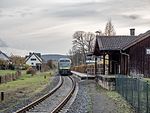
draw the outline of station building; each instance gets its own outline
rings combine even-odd
[[[108,74],[109,75],[121,74],[125,75],[129,75],[138,76],[138,75],[150,78],[150,30],[137,36],[135,36],[135,29],[130,29],[130,36],[117,36],[119,35],[113,36],[101,36],[97,35],[96,38],[96,42],[94,48],[93,54],[95,57],[95,58],[99,57],[102,58],[103,64],[102,68],[103,68],[101,73],[104,75]],[[95,73],[99,73],[98,71]],[[107,64],[105,63],[108,62]]]

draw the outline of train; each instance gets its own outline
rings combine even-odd
[[[58,61],[58,71],[60,75],[71,75],[72,74],[71,71],[71,63],[72,63],[70,59],[68,58],[60,58]]]

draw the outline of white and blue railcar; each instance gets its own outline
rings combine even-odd
[[[58,70],[60,75],[70,75],[71,73],[71,60],[68,58],[60,58],[58,61]]]

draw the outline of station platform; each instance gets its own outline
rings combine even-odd
[[[95,75],[90,75],[86,73],[81,73],[74,71],[70,71],[75,75],[77,76],[82,80],[86,79],[90,80],[95,79]]]

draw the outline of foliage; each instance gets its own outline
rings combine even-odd
[[[50,69],[53,69],[53,65],[54,65],[52,60],[50,60],[47,62],[47,66],[48,65]]]
[[[26,74],[32,74],[32,76],[36,74],[36,70],[31,67],[29,67],[26,72]]]
[[[25,58],[24,57],[12,55],[10,58],[12,64],[16,69],[20,69],[22,66],[23,68],[23,66],[25,62]]]
[[[23,64],[22,69],[23,70],[27,70],[30,66],[27,64]]]

